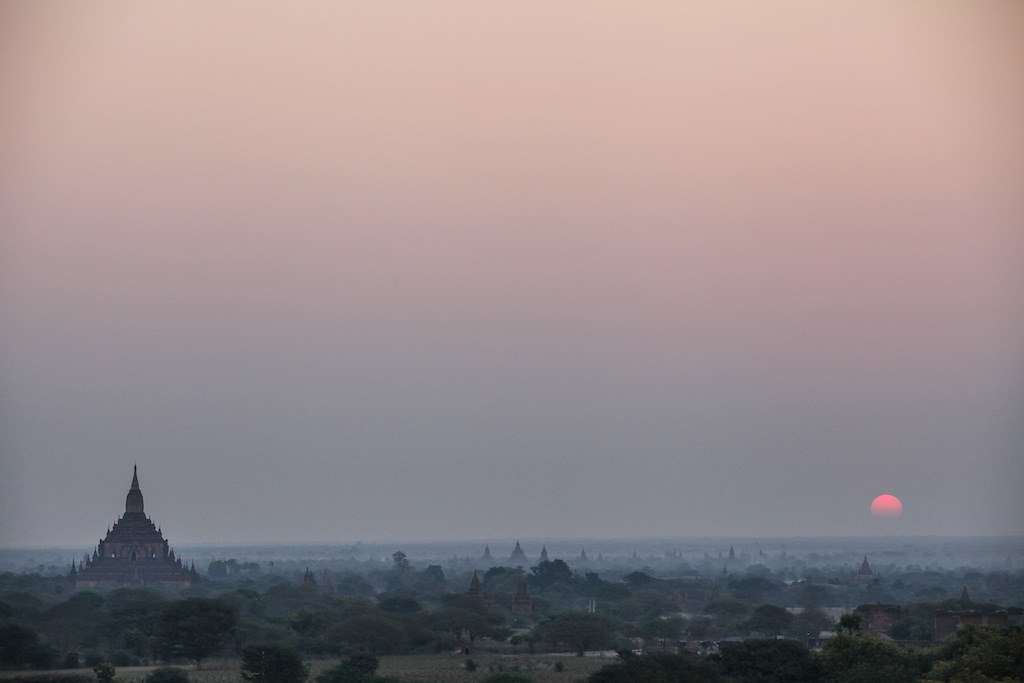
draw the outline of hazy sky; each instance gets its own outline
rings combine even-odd
[[[0,15],[0,545],[94,544],[119,514],[137,461],[148,512],[173,543],[666,535],[1020,534],[1024,531],[1024,8],[1021,2],[835,3],[517,2],[128,3],[6,2]],[[900,496],[906,511],[898,520],[872,520],[867,507],[880,492]]]

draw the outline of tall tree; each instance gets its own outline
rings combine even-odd
[[[1024,680],[1024,631],[1020,626],[1003,629],[983,628],[968,626],[957,631],[951,642],[943,647],[934,666],[929,675],[930,679],[946,681],[968,680],[973,681],[990,681]]]
[[[542,561],[537,565],[530,568],[531,575],[529,578],[529,583],[532,587],[543,590],[552,584],[559,582],[569,584],[573,581],[573,574],[571,569],[562,559],[557,559],[552,561],[546,560]]]
[[[404,575],[410,572],[412,568],[411,564],[407,558],[407,555],[402,551],[397,551],[392,554],[393,562],[393,571],[398,574]]]
[[[165,656],[183,656],[195,661],[198,669],[201,665],[202,660],[219,650],[228,636],[237,625],[237,614],[231,606],[222,600],[193,597],[171,603],[162,613],[160,623],[160,638]]]

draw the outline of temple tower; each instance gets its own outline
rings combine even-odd
[[[76,588],[94,587],[103,584],[111,584],[123,586],[142,586],[154,584],[165,584],[187,586],[201,580],[194,567],[186,567],[175,555],[162,533],[145,514],[143,496],[138,478],[137,467],[133,467],[133,477],[125,502],[125,512],[99,542],[91,557],[86,555],[79,567],[68,574]]]

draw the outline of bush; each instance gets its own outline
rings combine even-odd
[[[327,669],[317,677],[317,683],[360,683],[364,681],[375,681],[382,680],[374,675],[379,666],[379,659],[371,653],[355,653],[347,658],[340,665]]]
[[[86,667],[93,668],[104,661],[103,655],[95,651],[91,651],[84,654],[84,664]]]
[[[353,654],[346,658],[342,665],[360,672],[365,675],[369,676],[373,676],[379,667],[380,663],[379,659],[371,653],[363,652]]]
[[[301,657],[294,648],[278,645],[269,644],[265,645],[251,645],[244,648],[241,660],[241,678],[246,681],[256,681],[262,683],[298,683],[305,680],[308,676],[308,669],[303,665]]]
[[[68,669],[75,669],[79,667],[79,656],[77,652],[68,652],[62,661],[61,668]]]
[[[189,678],[187,672],[183,669],[176,667],[161,667],[152,671],[145,680],[145,683],[189,683]]]
[[[116,670],[113,664],[109,662],[103,662],[93,668],[93,670],[96,675],[98,681],[102,683],[111,683],[114,679],[116,672]]]

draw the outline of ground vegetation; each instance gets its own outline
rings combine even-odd
[[[146,676],[171,666],[196,678],[209,660],[233,659],[235,675],[255,676],[246,680],[275,680],[278,663],[291,680],[299,680],[300,666],[321,683],[388,679],[416,680],[412,673],[360,668],[359,663],[396,661],[404,657],[458,657],[457,676],[514,675],[539,678],[554,674],[554,660],[532,659],[559,655],[559,663],[605,653],[603,681],[641,671],[650,676],[686,676],[691,670],[728,681],[993,680],[1021,678],[1020,627],[1024,597],[1022,572],[886,566],[867,577],[824,561],[816,565],[761,562],[745,556],[701,564],[676,560],[607,567],[548,560],[526,567],[422,564],[399,550],[377,563],[345,568],[283,569],[249,560],[216,560],[202,583],[184,590],[103,586],[75,592],[65,577],[7,573],[0,575],[0,668],[16,672],[65,670],[70,677],[109,664],[121,672],[148,666]],[[939,610],[1003,615],[1009,629],[966,629],[947,644],[934,643],[933,615]],[[880,632],[852,609],[858,605],[889,602],[903,606],[900,617]],[[529,588],[532,610],[512,611],[512,600],[522,582]],[[474,570],[479,579],[480,593],[467,592]],[[548,661],[547,667],[518,670],[527,662]],[[474,661],[475,672],[460,663]],[[578,678],[598,673],[596,666]]]

